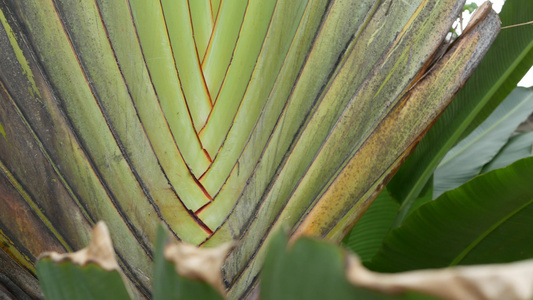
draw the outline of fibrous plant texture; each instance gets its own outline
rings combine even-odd
[[[499,31],[499,19],[488,4],[480,8],[462,35],[452,43],[445,39],[465,0],[217,0],[142,1],[138,0],[0,0],[0,9],[0,162],[0,239],[2,243],[0,271],[29,296],[39,296],[33,276],[35,259],[41,251],[74,251],[88,244],[91,227],[100,219],[108,224],[121,268],[143,296],[150,297],[153,248],[157,225],[164,222],[176,238],[206,248],[234,240],[239,241],[223,266],[224,282],[229,298],[249,296],[257,282],[267,243],[276,229],[284,228],[294,236],[311,235],[338,242],[363,213],[386,182],[468,78]]]

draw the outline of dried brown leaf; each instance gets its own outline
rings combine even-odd
[[[57,263],[68,260],[78,265],[82,266],[88,263],[95,263],[107,271],[120,270],[116,259],[110,235],[107,227],[104,222],[99,221],[93,229],[91,242],[87,247],[73,253],[68,253],[46,252],[41,255],[39,259],[47,257],[51,258],[53,262]]]
[[[446,299],[478,300],[515,299],[533,299],[533,259],[515,263],[456,267],[440,269],[422,270],[391,274],[384,274],[370,271],[361,264],[358,258],[353,255],[348,255],[347,279],[355,285],[391,294],[398,294],[410,291],[418,292]]]
[[[167,245],[164,250],[164,255],[167,260],[173,262],[177,273],[182,276],[187,278],[206,282],[210,284],[219,292],[223,295],[226,293],[221,270],[223,264],[230,250],[234,248],[234,243],[226,243],[216,248],[202,249],[190,244],[179,242],[180,243]]]

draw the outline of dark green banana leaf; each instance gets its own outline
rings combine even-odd
[[[398,295],[389,295],[363,288],[353,286],[346,278],[345,254],[342,249],[333,245],[306,238],[299,239],[291,245],[287,246],[288,239],[284,233],[280,232],[271,242],[269,249],[269,253],[265,262],[265,269],[261,276],[260,299],[264,300],[299,299],[315,300],[331,299],[435,299],[432,297],[415,293],[409,293]]]
[[[409,215],[401,226],[392,230],[386,238],[379,252],[367,265],[370,269],[386,272],[395,272],[418,269],[437,268],[459,265],[502,263],[528,259],[533,257],[533,190],[530,185],[533,180],[533,158],[524,158],[505,168],[495,170],[477,177],[458,188],[445,193],[435,200],[425,204]]]

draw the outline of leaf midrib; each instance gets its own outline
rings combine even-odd
[[[449,266],[453,266],[457,265],[478,245],[491,233],[502,225],[508,220],[533,203],[533,198],[527,202],[504,216],[497,222],[495,223],[483,232],[452,260]]]

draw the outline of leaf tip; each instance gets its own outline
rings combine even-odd
[[[177,273],[182,276],[190,279],[203,281],[208,283],[212,286],[222,295],[226,293],[221,271],[225,260],[230,251],[235,247],[235,243],[231,242],[223,244],[215,248],[206,249],[202,249],[188,243],[180,242],[179,243],[167,245],[164,250],[164,257],[169,261],[173,262]]]
[[[46,252],[41,254],[38,259],[49,258],[54,262],[59,263],[68,260],[78,265],[83,266],[89,263],[95,263],[107,271],[120,270],[120,269],[116,260],[114,251],[109,231],[107,227],[103,221],[99,221],[93,229],[92,234],[92,238],[89,245],[85,248],[73,253],[68,253]]]

